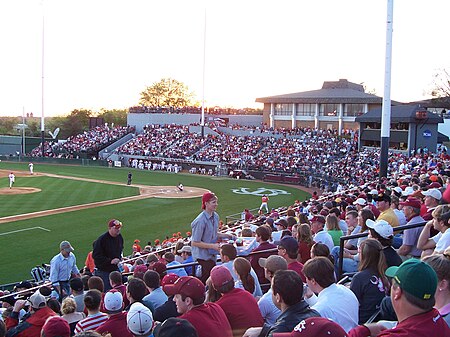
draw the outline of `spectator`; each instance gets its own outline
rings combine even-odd
[[[67,296],[70,295],[70,287],[69,282],[72,276],[76,277],[80,277],[79,270],[76,265],[76,258],[73,253],[74,249],[73,248],[68,241],[62,241],[60,244],[60,253],[52,258],[50,262],[50,276],[49,278],[53,286],[59,295],[59,299],[60,301]]]
[[[132,333],[134,337],[142,336],[147,337],[152,335],[153,321],[153,317],[151,311],[141,303],[136,302],[131,305],[130,309],[127,314],[127,324],[128,330]]]
[[[313,233],[314,234],[313,239],[316,243],[320,242],[326,244],[330,250],[331,251],[334,246],[333,240],[331,236],[325,231],[324,232],[325,219],[323,216],[317,215],[319,216],[314,216],[311,220],[311,229]]]
[[[307,318],[320,316],[316,310],[311,309],[307,303],[303,299],[303,283],[300,277],[296,272],[289,270],[279,270],[273,275],[271,286],[273,295],[272,298],[275,305],[280,309],[282,313],[278,318],[274,325],[270,326],[266,324],[261,328],[252,327],[247,330],[243,337],[270,336],[277,333],[284,332],[291,332],[299,322]]]
[[[250,292],[235,287],[233,277],[228,269],[223,266],[216,266],[212,269],[210,278],[213,286],[222,296],[216,303],[222,308],[229,321],[234,337],[241,337],[247,329],[253,326],[263,326],[263,319],[258,308],[258,304]]]
[[[298,261],[303,264],[311,258],[311,249],[314,243],[315,243],[313,239],[311,230],[309,225],[304,223],[298,226],[298,232],[299,250]]]
[[[303,271],[306,277],[309,291],[306,295],[308,303],[324,317],[331,319],[340,325],[347,332],[358,325],[358,311],[359,305],[358,300],[352,291],[344,286],[335,283],[335,276],[334,267],[330,260],[324,257],[317,257],[308,261],[305,265]],[[315,292],[319,296],[314,296]]]
[[[222,234],[218,233],[218,229],[219,217],[216,211],[218,204],[218,199],[214,193],[208,192],[202,196],[202,206],[203,212],[198,215],[191,225],[192,229],[192,237],[191,241],[193,258],[198,262],[202,269],[202,274],[201,279],[204,284],[209,276],[210,270],[216,265],[216,256],[219,251],[219,246],[218,239],[222,237],[233,238],[233,237],[227,234]]]
[[[339,246],[340,244],[340,237],[343,236],[343,233],[339,226],[339,221],[337,217],[333,214],[329,214],[326,218],[326,231],[332,238],[334,247],[335,246]]]
[[[188,320],[196,329],[199,337],[209,337],[213,330],[216,337],[229,337],[233,336],[231,328],[227,318],[221,307],[217,304],[212,302],[204,303],[205,297],[205,285],[199,280],[190,276],[186,276],[178,279],[174,284],[166,285],[166,292],[170,295],[174,295],[174,300],[177,307],[177,311],[181,314],[180,318]]]
[[[153,316],[156,321],[162,322],[169,318],[173,317],[177,317],[181,314],[177,312],[177,308],[174,299],[174,295],[168,295],[168,299],[165,303],[154,310],[154,314]],[[161,282],[161,286],[163,290],[167,295],[166,288],[165,290],[166,285],[175,283],[179,277],[177,275],[168,273],[166,276],[164,276]]]
[[[251,294],[254,294],[255,290],[255,281],[253,277],[250,273],[251,269],[251,266],[249,261],[242,257],[237,257],[233,262],[233,269],[239,280],[236,283],[236,288],[244,289]],[[231,276],[231,271],[230,274]]]
[[[260,252],[268,250],[272,249],[275,250],[277,246],[268,242],[270,240],[271,232],[270,227],[263,225],[256,229],[255,236],[256,242],[260,245],[252,250],[252,254],[250,256],[250,262],[253,269],[257,275],[258,280],[260,284],[266,283],[266,279],[264,273],[264,269],[259,265],[258,260],[261,258],[266,258],[276,253],[275,251],[271,252]]]
[[[429,255],[433,253],[443,253],[446,248],[450,246],[450,226],[449,222],[450,216],[450,209],[449,205],[439,205],[433,210],[432,215],[432,220],[428,221],[422,230],[417,243],[417,248],[423,250],[422,257]],[[430,237],[431,228],[433,228],[440,233],[431,238]]]
[[[361,227],[358,222],[358,212],[356,211],[350,211],[346,213],[345,220],[347,224],[348,228],[348,232],[352,235],[357,234],[361,231]],[[357,248],[357,243],[358,239],[348,239],[345,244],[345,248],[352,250],[358,249]]]
[[[127,288],[126,287],[123,283],[123,279],[122,274],[118,271],[114,271],[109,274],[109,282],[112,289],[116,289],[117,291],[121,292],[123,299],[124,303],[124,307],[129,307],[130,303],[127,297],[126,292]]]
[[[420,226],[415,228],[407,229],[403,232],[403,242],[401,246],[398,250],[398,255],[405,257],[413,257],[420,258],[422,251],[417,248],[417,244],[420,234],[422,230],[423,226]],[[425,220],[420,216],[421,203],[417,198],[409,197],[405,202],[401,202],[400,204],[407,220],[407,225],[417,224],[421,223],[425,224]]]
[[[10,316],[5,319],[7,331],[6,336],[9,337],[18,337],[39,336],[46,319],[57,314],[46,305],[45,297],[37,289],[30,297],[28,300],[18,299],[15,303]],[[28,303],[30,306],[30,310],[29,315],[26,315],[19,323],[19,313]]]
[[[379,337],[398,336],[419,336],[440,337],[450,335],[450,329],[437,310],[433,308],[435,301],[434,295],[437,288],[438,279],[433,269],[425,263],[415,259],[411,259],[404,262],[398,267],[391,267],[386,270],[386,276],[393,277],[391,291],[391,297],[393,306],[398,319],[398,323],[395,328],[386,330],[379,323],[359,326],[349,332],[349,337],[360,337],[370,335],[374,335]]]
[[[332,255],[330,253],[328,246],[322,243],[316,243],[312,246],[311,251],[311,258],[319,257],[320,256],[328,258],[332,263],[334,263],[334,259]]]
[[[106,321],[108,317],[107,314],[100,312],[100,307],[102,299],[102,295],[100,291],[95,289],[87,292],[84,298],[84,303],[88,313],[87,317],[81,320],[76,324],[74,332],[77,334],[83,331],[94,330]]]
[[[167,296],[160,286],[160,276],[157,272],[152,270],[148,270],[144,275],[144,281],[146,285],[150,292],[149,294],[145,296],[142,300],[145,305],[151,308],[156,309],[167,301],[168,297]]]
[[[128,282],[126,290],[126,296],[130,305],[136,302],[140,302],[147,306],[152,312],[154,309],[151,303],[145,303],[143,302],[143,298],[148,294],[148,290],[143,280],[138,278],[133,278]],[[129,307],[129,306],[125,308],[125,311],[128,311]]]
[[[155,328],[154,333],[154,337],[177,337],[181,336],[186,337],[198,337],[197,331],[192,324],[188,321],[184,319],[173,318],[169,318],[164,321]]]
[[[74,334],[76,324],[80,321],[85,318],[85,314],[80,312],[76,312],[76,303],[74,299],[69,297],[67,297],[62,301],[61,311],[63,315],[62,316],[68,323],[70,327],[70,335],[73,336]]]
[[[122,227],[122,223],[119,220],[113,219],[108,222],[108,231],[100,236],[94,243],[93,248],[93,256],[96,267],[95,275],[103,279],[105,291],[108,291],[111,287],[109,281],[109,273],[113,271],[118,271],[118,265],[121,260],[123,252],[123,238],[120,232]]]
[[[286,260],[288,264],[288,270],[292,270],[299,274],[302,279],[302,281],[306,281],[305,277],[303,273],[303,264],[297,261],[298,253],[298,242],[291,236],[284,236],[281,240],[278,246],[278,255],[282,256]]]
[[[65,319],[61,317],[55,316],[53,316],[48,318],[42,328],[40,336],[45,337],[68,337],[73,336],[73,333],[71,333],[71,330],[69,325]]]
[[[76,277],[78,278],[72,278],[69,283],[70,285],[71,293],[71,297],[75,300],[77,308],[76,309],[77,312],[84,312],[85,307],[84,304],[84,286],[81,278]]]
[[[360,256],[361,260],[358,268],[359,272],[354,275],[351,282],[350,288],[356,296],[359,302],[359,324],[364,324],[378,309],[383,298],[386,296],[389,289],[389,283],[384,273],[387,267],[381,245],[376,239],[367,239],[360,245]]]
[[[89,290],[95,289],[99,290],[103,295],[104,291],[104,285],[103,281],[100,277],[96,276],[93,276],[89,278],[88,282],[88,286]]]
[[[450,326],[450,272],[449,274],[450,266],[450,256],[447,252],[443,254],[435,254],[424,258],[423,261],[424,262],[431,266],[436,273],[438,278],[438,283],[435,294],[435,304],[434,306],[439,312],[449,326]]]
[[[178,252],[180,253],[183,260],[183,262],[181,263],[185,264],[194,262],[192,255],[192,251],[191,246],[183,246]],[[185,270],[187,275],[189,276],[189,275],[193,276],[195,275],[192,270],[193,270],[193,266],[188,266],[184,267]]]
[[[166,252],[163,256],[167,263],[165,268],[170,267],[181,265],[182,264],[176,261],[175,260],[175,255],[171,252]],[[187,276],[187,274],[184,268],[169,268],[170,272],[176,274],[180,277],[185,276]]]
[[[376,201],[376,206],[379,211],[380,211],[380,215],[377,218],[377,220],[384,220],[388,222],[392,227],[396,227],[399,226],[399,222],[398,218],[390,206],[391,202],[391,196],[385,193],[381,192],[376,196],[374,197],[374,201]]]
[[[280,309],[276,307],[272,299],[272,287],[259,299],[258,303],[259,309],[265,322],[269,326],[273,326],[281,313]],[[281,270],[287,270],[287,263],[285,259],[278,255],[272,255],[267,258],[260,258],[259,263],[262,268],[264,268],[265,275],[267,280],[271,281],[276,271]]]
[[[366,224],[369,229],[369,238],[373,238],[380,242],[385,259],[387,267],[394,266],[399,266],[402,262],[401,258],[392,246],[393,238],[393,230],[390,224],[383,220],[379,220],[375,221],[368,219],[366,222]]]
[[[104,301],[104,308],[108,315],[108,319],[95,330],[97,332],[101,334],[107,333],[111,334],[111,337],[134,337],[127,329],[126,314],[123,310],[123,302],[122,295],[119,291],[112,289],[105,294]]]

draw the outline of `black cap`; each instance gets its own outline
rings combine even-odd
[[[157,326],[154,331],[154,337],[176,337],[180,336],[187,337],[198,337],[197,331],[192,324],[188,321],[184,319],[174,318],[169,318],[162,323]]]

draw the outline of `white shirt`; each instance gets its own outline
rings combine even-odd
[[[439,233],[435,236],[432,238],[436,243],[435,252],[442,253],[450,246],[450,228],[449,228],[443,233]]]
[[[330,251],[330,253],[334,246],[333,240],[330,234],[323,230],[314,235],[313,240],[317,243],[319,242],[324,244],[327,245]]]
[[[357,298],[353,292],[345,286],[336,284],[333,284],[322,290],[317,297],[317,302],[310,308],[317,310],[323,318],[324,317],[329,318],[337,323],[347,332],[358,325],[359,313],[359,303]]]

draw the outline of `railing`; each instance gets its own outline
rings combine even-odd
[[[344,245],[346,240],[359,238],[368,236],[367,232],[363,233],[361,233],[350,235],[342,236],[340,239],[339,264],[338,262],[338,279],[340,279],[343,275],[344,277],[343,268],[343,263]],[[415,224],[405,225],[392,228],[394,232],[398,232],[403,231],[407,229],[410,229],[420,227],[425,225],[427,221],[423,222],[422,222]]]

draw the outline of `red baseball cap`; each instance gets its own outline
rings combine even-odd
[[[301,321],[294,328],[293,332],[283,333],[274,333],[272,337],[331,337],[329,336],[338,337],[344,337],[348,336],[344,329],[339,325],[331,320],[327,318],[319,317],[311,317]]]
[[[322,216],[314,216],[310,221],[311,223],[315,222],[319,222],[320,223],[325,224],[325,222],[326,222],[324,217]]]
[[[120,228],[122,227],[122,223],[119,220],[115,219],[111,219],[108,224],[109,228],[116,227],[116,228]]]
[[[229,282],[234,280],[232,275],[228,268],[224,266],[214,266],[210,273],[210,277],[213,284],[216,289],[228,283]]]
[[[70,335],[70,327],[68,323],[64,318],[57,316],[50,316],[46,321],[42,328],[43,333],[44,332],[45,336],[52,337],[69,337]]]
[[[206,203],[215,198],[216,198],[216,195],[214,193],[210,192],[207,192],[203,194],[202,199],[202,209],[205,209],[206,207]]]
[[[178,274],[170,273],[163,277],[161,281],[161,285],[164,291],[165,291],[165,286],[170,284],[174,284],[179,278]]]
[[[400,202],[400,205],[405,206],[409,206],[415,208],[421,208],[422,204],[419,199],[418,199],[414,197],[408,197],[405,202]]]
[[[205,294],[205,285],[197,278],[190,276],[183,276],[178,279],[174,284],[169,284],[165,285],[164,290],[168,296],[177,294],[181,294],[183,296],[189,297],[193,299],[197,299],[203,297]]]

